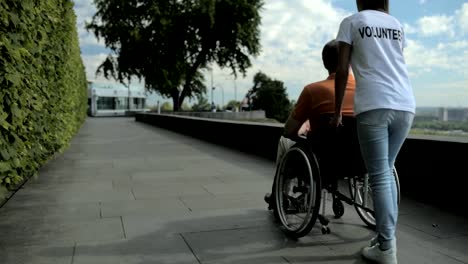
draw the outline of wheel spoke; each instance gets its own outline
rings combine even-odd
[[[317,211],[314,204],[317,199],[316,189],[311,187],[315,184],[314,181],[311,166],[306,154],[299,147],[293,147],[286,153],[285,157],[279,166],[276,184],[277,201],[276,206],[279,219],[283,226],[289,234],[296,236],[302,236],[308,233],[313,224],[311,221],[315,223]]]

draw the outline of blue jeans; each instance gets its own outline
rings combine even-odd
[[[395,235],[398,213],[397,192],[395,180],[392,171],[398,153],[410,130],[414,117],[413,113],[388,109],[378,109],[365,112],[357,115],[357,126],[358,134],[362,155],[368,171],[370,183],[372,188],[376,225],[376,229],[381,249],[385,250],[391,248],[395,241]]]

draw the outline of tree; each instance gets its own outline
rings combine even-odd
[[[192,108],[193,111],[198,112],[209,111],[211,107],[211,104],[209,103],[207,98],[202,94],[198,94],[197,97],[198,102],[193,105]]]
[[[264,110],[267,118],[273,118],[281,122],[285,122],[288,117],[290,110],[290,102],[287,96],[286,89],[283,82],[276,80],[272,79],[262,72],[258,72],[253,79],[254,85],[247,93],[246,97],[252,99],[252,110]]]
[[[173,108],[171,104],[172,103],[166,102],[164,102],[161,106],[161,111],[163,111],[168,112],[166,111],[171,111],[172,107]]]
[[[230,100],[232,101],[229,101],[225,108],[228,110],[233,110],[231,111],[235,110],[235,109],[240,107],[240,103],[239,102],[235,100]]]
[[[166,97],[172,97],[175,111],[179,110],[185,98],[192,98],[207,91],[202,73],[211,63],[217,63],[221,68],[229,67],[235,76],[240,72],[245,76],[246,70],[251,64],[249,56],[259,55],[260,48],[259,39],[260,12],[264,0],[110,0],[95,0],[97,11],[91,22],[87,24],[87,29],[92,32],[99,38],[103,38],[106,46],[112,51],[97,70],[107,78],[113,78],[127,85],[134,76],[144,81],[147,89],[156,91]]]
[[[292,112],[294,109],[297,103],[297,101],[295,100],[291,100],[290,103],[289,112]]]
[[[184,111],[191,111],[192,110],[191,106],[186,103],[183,103],[182,107],[181,105],[181,110]]]

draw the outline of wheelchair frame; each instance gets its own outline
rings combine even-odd
[[[343,202],[353,206],[364,223],[371,228],[375,228],[374,210],[368,205],[372,198],[371,196],[372,192],[369,182],[369,177],[367,173],[359,173],[357,175],[350,170],[349,174],[339,178],[335,175],[331,176],[321,171],[319,160],[308,143],[306,139],[298,142],[286,152],[276,171],[273,193],[275,215],[279,220],[284,228],[285,232],[290,236],[297,238],[302,237],[308,234],[314,226],[318,218],[321,225],[322,234],[329,234],[331,231],[328,225],[330,221],[325,216],[325,211],[328,193],[332,193],[333,212],[336,218],[340,218],[344,213],[344,207]],[[288,179],[286,174],[292,172],[294,168],[288,168],[288,162],[293,162],[294,167],[301,167],[296,164],[298,158],[302,158],[305,163],[302,173],[308,174],[295,176],[288,180],[297,179],[294,183],[288,182],[287,191],[285,194],[285,179]],[[292,213],[297,212],[305,216],[299,217],[302,221],[297,228],[287,221],[287,213]],[[338,184],[340,179],[347,180],[349,196],[346,195],[339,191]],[[400,189],[398,175],[394,167],[393,172],[397,186],[398,204],[400,200]],[[306,205],[297,206],[302,201]],[[322,213],[319,212],[322,205]],[[310,184],[305,184],[307,180]]]

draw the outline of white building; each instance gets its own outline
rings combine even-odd
[[[439,120],[444,121],[464,121],[468,119],[468,109],[466,108],[448,108],[442,107],[440,108],[439,109],[439,114],[438,116]]]
[[[148,110],[146,107],[146,93],[144,89],[140,89],[136,87],[128,88],[123,87],[99,86],[92,82],[88,82],[88,115],[93,116],[125,116],[129,112],[144,111]]]

